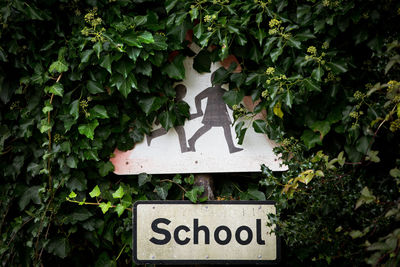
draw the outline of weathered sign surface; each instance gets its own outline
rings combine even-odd
[[[115,174],[137,174],[145,172],[151,174],[182,173],[248,172],[259,172],[261,164],[264,164],[274,171],[282,171],[288,168],[281,166],[281,162],[272,150],[275,144],[268,139],[266,135],[255,133],[251,125],[251,121],[247,122],[250,126],[247,132],[242,145],[238,145],[234,128],[231,109],[224,103],[222,96],[226,91],[227,85],[211,85],[211,74],[220,67],[220,63],[211,65],[211,73],[199,73],[192,68],[194,58],[186,58],[184,62],[186,77],[182,82],[176,84],[177,98],[186,101],[190,107],[191,119],[186,121],[184,126],[178,126],[168,131],[155,124],[151,135],[145,137],[144,141],[135,145],[133,150],[125,152],[115,151],[115,156],[111,160],[115,167]]]
[[[134,204],[133,223],[133,257],[135,262],[139,264],[151,263],[155,264],[166,263],[172,264],[217,263],[277,263],[280,259],[280,241],[266,224],[268,219],[267,214],[276,213],[274,203],[270,201],[212,201],[201,204],[194,204],[184,201],[139,201]]]

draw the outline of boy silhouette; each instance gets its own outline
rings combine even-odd
[[[184,127],[179,125],[174,127],[175,130],[178,135],[179,143],[180,143],[181,153],[188,152],[189,150],[186,143],[186,136],[185,132]],[[148,146],[150,146],[152,139],[159,137],[168,133],[167,132],[164,128],[160,128],[155,130],[150,133],[150,135],[147,135],[147,142]],[[176,100],[177,102],[182,101],[185,96],[187,92],[187,91],[186,87],[182,84],[180,84],[175,87],[176,93]],[[160,124],[158,123],[160,122],[156,121],[156,125]]]

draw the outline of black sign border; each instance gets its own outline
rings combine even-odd
[[[164,200],[166,201],[158,200],[141,200],[135,202],[133,206],[132,220],[133,224],[132,238],[133,246],[133,260],[137,265],[152,264],[177,265],[194,264],[246,264],[269,265],[275,265],[280,263],[281,259],[281,237],[276,236],[277,251],[276,260],[146,260],[144,261],[137,259],[137,223],[135,223],[135,218],[137,218],[137,206],[144,204],[148,205],[157,204],[188,204],[197,205],[187,200]],[[259,204],[268,205],[275,205],[275,201],[268,200],[264,201],[247,201],[233,200],[231,201],[208,201],[199,203],[199,204],[216,205],[226,204],[245,205],[261,205]]]

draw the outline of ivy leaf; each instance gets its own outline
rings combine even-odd
[[[331,129],[330,124],[328,121],[317,121],[313,123],[312,124],[310,128],[315,132],[317,132],[316,131],[320,133],[320,139],[322,140],[324,137],[330,130]]]
[[[211,63],[210,54],[208,51],[204,50],[201,50],[196,56],[193,61],[193,67],[197,72],[201,73],[206,72],[210,72]]]
[[[81,57],[81,63],[87,63],[89,60],[91,55],[93,54],[94,50],[90,49],[91,50],[86,50],[82,52]]]
[[[179,0],[166,0],[165,4],[165,8],[168,14],[173,8],[174,8],[178,1]]]
[[[321,81],[321,77],[323,76],[324,72],[324,71],[320,66],[315,69],[313,71],[311,75],[312,78],[319,82]]]
[[[116,65],[116,68],[115,68],[118,73],[122,74],[124,78],[127,78],[130,73],[131,73],[135,66],[134,62],[130,60],[126,59],[121,59],[123,60],[119,60]]]
[[[166,200],[167,196],[168,196],[169,184],[164,184],[161,186],[157,185],[155,188],[155,191],[159,197],[163,200]]]
[[[190,175],[190,176],[184,178],[185,183],[190,184],[188,185],[193,185],[194,183],[194,175]]]
[[[241,145],[243,144],[243,142],[247,128],[243,128],[244,124],[245,125],[244,121],[240,121],[235,127],[236,138],[238,139],[238,144]]]
[[[101,84],[97,82],[92,81],[88,81],[87,86],[88,91],[92,94],[96,94],[104,92],[104,90]]]
[[[48,252],[59,257],[63,259],[66,258],[70,251],[70,248],[68,239],[64,237],[59,237],[55,239],[53,239],[51,240],[48,245],[46,249]]]
[[[284,114],[281,108],[281,102],[277,102],[274,106],[273,109],[273,113],[280,118],[283,119]]]
[[[124,190],[122,186],[118,186],[120,187],[112,194],[113,198],[122,198],[125,194]]]
[[[90,197],[94,198],[100,196],[101,192],[99,187],[97,186],[99,185],[96,185],[93,190],[89,193]]]
[[[99,204],[99,206],[101,209],[104,215],[109,209],[110,209],[112,205],[110,201],[106,202],[108,203],[103,202]]]
[[[101,59],[100,58],[100,54],[103,48],[102,44],[101,42],[97,42],[93,47],[93,50],[96,52],[97,58]]]
[[[69,109],[69,114],[73,116],[75,119],[76,120],[78,119],[79,115],[79,100],[77,100],[79,99],[75,100],[70,104]]]
[[[329,62],[325,64],[331,68],[334,73],[337,74],[343,73],[348,71],[347,66],[348,65],[344,62]]]
[[[131,74],[125,79],[123,79],[121,83],[117,83],[117,88],[120,93],[126,98],[128,98],[127,97],[131,91],[132,87],[133,89],[137,89],[137,81],[134,75],[132,74]]]
[[[57,60],[50,65],[49,70],[50,73],[62,73],[68,71],[68,67],[67,63],[61,60]]]
[[[174,124],[176,120],[176,116],[174,112],[173,112],[165,111],[167,112],[162,112],[158,117],[161,124],[163,128],[167,131],[174,126]]]
[[[267,134],[267,122],[263,120],[259,120],[261,119],[253,121],[253,127],[256,133],[260,133]]]
[[[121,215],[122,215],[125,210],[125,208],[123,204],[119,203],[115,208],[115,210],[114,208],[115,212],[117,212],[119,218]]]
[[[147,115],[153,111],[155,111],[159,109],[163,104],[164,101],[159,97],[152,96],[152,97],[143,98],[139,100],[139,105],[141,108],[146,114]]]
[[[358,209],[361,205],[366,204],[372,203],[372,202],[376,200],[376,198],[373,194],[369,189],[368,187],[364,187],[361,192],[361,195],[357,202],[355,206],[355,209]]]
[[[265,194],[262,192],[256,189],[255,189],[251,188],[253,189],[248,189],[248,191],[247,192],[250,198],[251,199],[265,201],[266,199]]]
[[[73,156],[69,156],[66,160],[66,165],[70,168],[77,168],[77,159]]]
[[[178,80],[183,80],[185,77],[185,69],[183,64],[183,60],[186,58],[182,55],[179,55],[174,58],[174,60],[169,64],[168,64],[162,68],[162,72],[167,74],[170,78]]]
[[[286,91],[285,98],[285,103],[290,109],[292,106],[294,98],[293,95],[289,89]]]
[[[84,135],[88,138],[92,140],[93,140],[94,136],[94,132],[95,128],[99,125],[99,122],[97,120],[93,120],[87,124],[83,124],[78,127],[78,130],[80,134]]]
[[[320,140],[320,135],[313,132],[314,131],[309,130],[305,130],[302,135],[301,138],[301,139],[307,147],[309,149],[313,148],[316,144],[318,144],[322,145],[321,138]]]
[[[138,181],[139,187],[141,187],[148,182],[150,182],[152,177],[152,176],[145,173],[142,173],[138,175]]]
[[[188,191],[185,193],[185,197],[187,197],[192,203],[196,203],[198,199],[198,198],[204,191],[204,186],[194,186],[192,190]]]
[[[109,161],[107,162],[101,162],[99,165],[99,173],[101,177],[105,177],[109,173],[113,171],[114,171],[114,165]]]
[[[19,203],[20,210],[24,210],[25,208],[29,203],[31,201],[36,204],[40,204],[41,203],[41,199],[39,194],[41,187],[39,186],[31,186],[33,187],[29,187],[23,194],[20,199],[18,205]]]
[[[142,43],[149,44],[154,43],[154,39],[152,34],[150,32],[146,31],[144,32],[143,32],[138,36],[138,40]]]
[[[250,59],[256,62],[257,63],[261,60],[262,56],[262,55],[259,49],[256,45],[253,45],[251,49],[250,50]]]
[[[112,63],[112,59],[110,55],[108,53],[106,56],[102,57],[102,62],[101,60],[100,66],[104,68],[111,74],[112,74],[112,70],[111,67]]]
[[[223,96],[223,99],[225,103],[232,107],[233,105],[237,105],[238,104],[243,100],[244,96],[244,91],[242,90],[231,90],[226,92],[225,92]]]
[[[73,191],[72,190],[68,197],[72,199],[73,199],[78,195]]]
[[[104,119],[109,118],[107,111],[103,105],[97,105],[95,106],[89,110],[90,116],[90,118],[95,119],[95,118],[99,118]]]
[[[55,95],[60,96],[62,97],[64,92],[63,87],[63,85],[62,84],[57,82],[58,83],[53,84],[49,89],[49,92]]]
[[[320,92],[321,90],[321,89],[320,85],[316,82],[309,78],[305,78],[307,79],[304,79],[303,84],[306,88],[307,89],[310,91],[315,91]]]
[[[290,37],[287,41],[287,42],[289,45],[290,46],[294,48],[301,49],[301,42],[294,39]]]
[[[270,54],[270,55],[272,62],[276,62],[276,61],[278,58],[283,52],[283,48],[281,47],[274,49]]]

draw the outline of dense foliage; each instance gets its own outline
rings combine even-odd
[[[156,118],[166,130],[181,124],[190,116],[188,104],[176,100],[173,83],[185,77],[183,58],[195,55],[186,47],[190,40],[203,48],[194,59],[194,68],[200,72],[208,72],[211,63],[235,54],[242,69],[240,73],[233,72],[234,67],[217,71],[213,82],[229,82],[230,89],[224,96],[225,102],[233,108],[235,118],[245,118],[235,126],[238,141],[244,140],[247,127],[254,127],[257,132],[265,133],[281,145],[277,149],[289,167],[288,172],[274,173],[263,165],[261,174],[219,176],[215,178],[217,199],[270,199],[276,201],[279,214],[271,217],[284,241],[283,264],[387,265],[396,266],[400,260],[400,205],[399,200],[400,178],[399,134],[400,124],[400,53],[399,36],[400,2],[392,0],[270,0],[260,1],[224,0],[168,1],[146,0],[2,0],[0,4],[0,176],[0,260],[2,266],[37,266],[44,265],[131,266],[131,204],[138,199],[190,199],[195,203],[204,188],[193,186],[193,175],[155,176],[144,174],[136,176],[115,176],[109,159],[115,149],[128,150],[144,138]],[[259,104],[251,113],[240,102],[246,94]],[[254,114],[266,111],[266,120],[256,120]]]

